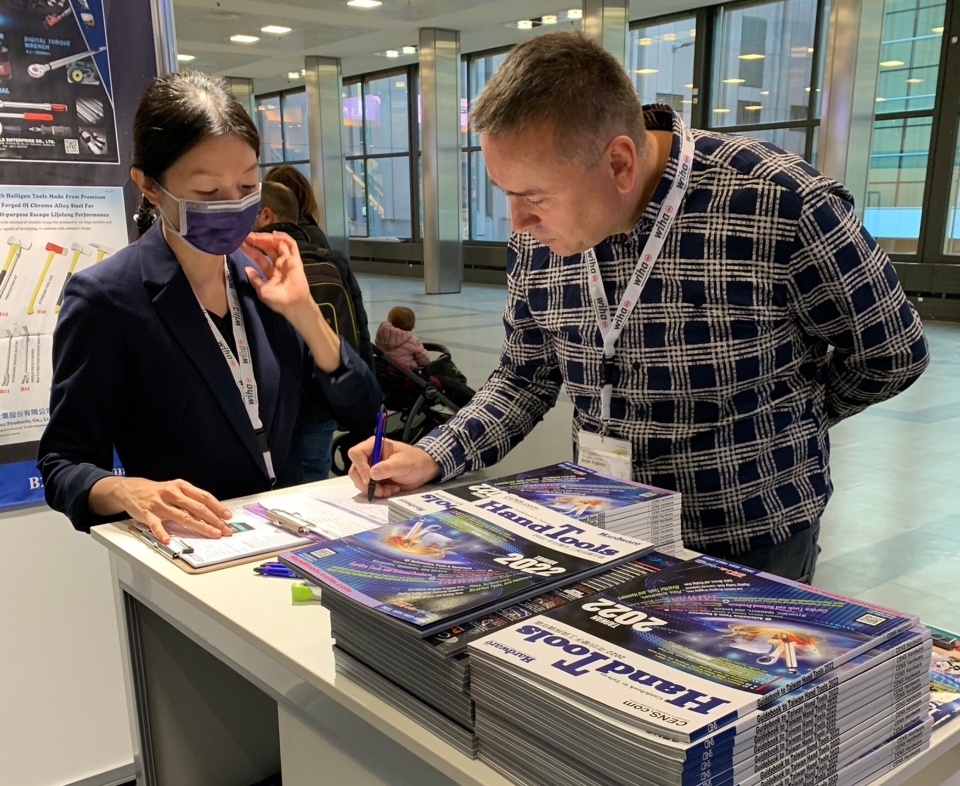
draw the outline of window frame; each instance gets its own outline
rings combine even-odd
[[[299,165],[310,164],[309,149],[307,159],[287,159],[287,131],[284,119],[284,100],[287,95],[302,93],[306,95],[306,85],[255,95],[255,107],[259,107],[262,101],[276,98],[279,104],[281,136],[281,148],[282,160],[278,162],[264,163],[260,161],[258,156],[258,167],[261,180],[270,169],[283,164]],[[254,119],[259,133],[260,133],[259,116],[259,110],[257,110],[258,117]]]
[[[398,238],[401,243],[421,243],[419,199],[420,195],[419,161],[421,156],[417,99],[419,92],[419,73],[417,64],[410,65],[390,67],[343,78],[341,82],[342,88],[356,85],[360,86],[361,128],[360,138],[362,154],[343,154],[343,162],[362,160],[364,171],[364,199],[366,235],[348,235],[352,239],[363,241],[370,240],[370,208],[367,181],[370,159],[408,158],[408,166],[411,231],[409,238]],[[406,78],[408,126],[408,149],[404,152],[371,154],[367,152],[365,105],[367,83],[374,80],[394,77]]]

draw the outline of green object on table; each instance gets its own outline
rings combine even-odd
[[[303,583],[298,583],[291,586],[291,593],[293,602],[304,602],[313,600],[317,598],[312,589],[307,585]]]

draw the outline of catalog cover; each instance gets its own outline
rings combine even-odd
[[[939,728],[960,713],[960,635],[929,626],[925,626],[930,630],[933,637],[933,652],[930,671],[930,684],[931,692],[930,709],[934,722],[934,728]]]
[[[611,478],[571,463],[562,463],[547,467],[478,483],[431,491],[399,498],[397,504],[420,514],[430,513],[456,506],[464,501],[470,502],[504,493],[511,494],[578,520],[587,520],[608,515],[618,510],[644,503],[678,497],[678,493],[653,487]]]
[[[561,584],[574,582],[652,550],[652,544],[629,536],[600,530],[520,501],[516,504],[492,498],[473,505],[378,528],[283,556],[283,560],[293,569],[350,600],[405,623],[411,632],[424,637],[489,610],[494,610]]]
[[[635,577],[676,565],[681,560],[659,552],[652,552],[640,558],[575,584],[558,588],[443,631],[425,639],[435,653],[447,657],[464,651],[469,643],[494,631],[591,595]]]
[[[646,728],[673,739],[693,741],[912,627],[917,618],[823,595],[815,589],[720,560],[701,557],[634,580],[581,602],[569,604],[517,627],[498,632],[471,645],[470,652],[496,658],[567,690],[580,700],[607,706]]]

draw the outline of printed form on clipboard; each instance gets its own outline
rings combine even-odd
[[[298,548],[313,542],[324,541],[362,532],[386,523],[388,516],[386,504],[370,504],[362,500],[353,485],[343,485],[313,488],[273,497],[257,502],[229,508],[233,515],[229,523],[234,532],[231,536],[212,539],[200,536],[175,523],[164,521],[164,526],[171,537],[171,543],[166,547],[153,537],[145,524],[135,524],[141,538],[162,554],[196,571]]]

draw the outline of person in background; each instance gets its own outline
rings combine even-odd
[[[930,361],[920,320],[901,288],[889,258],[856,217],[849,192],[798,157],[763,141],[685,126],[681,116],[663,104],[641,107],[633,82],[613,56],[581,34],[562,32],[538,36],[515,47],[478,96],[471,112],[471,129],[479,135],[490,180],[505,192],[510,203],[513,233],[507,251],[508,296],[504,316],[506,334],[500,363],[470,404],[415,447],[387,441],[379,464],[370,469],[371,441],[351,449],[351,475],[362,490],[373,476],[381,497],[495,464],[525,437],[555,404],[562,385],[573,404],[574,455],[623,477],[683,492],[682,540],[690,548],[793,579],[810,582],[816,565],[820,519],[832,492],[828,428],[913,385]]]
[[[312,243],[305,228],[297,223],[298,207],[296,196],[288,187],[278,182],[266,181],[261,185],[261,203],[255,226],[256,231],[265,233],[280,232],[288,234],[294,241],[304,259],[316,257],[333,263],[339,271],[352,303],[361,346],[357,351],[372,370],[373,365],[368,322],[359,285],[345,257],[337,251],[322,248]],[[327,479],[332,461],[332,444],[338,425],[326,407],[305,402],[297,427],[296,435],[305,481],[310,482]]]
[[[430,357],[419,338],[411,332],[415,326],[415,314],[409,307],[397,306],[388,311],[387,320],[381,323],[377,331],[375,343],[377,347],[397,362],[409,368],[426,367],[430,362]]]
[[[157,77],[145,91],[134,120],[131,177],[162,217],[140,240],[69,279],[54,337],[50,419],[40,441],[38,462],[48,505],[68,516],[76,529],[87,532],[96,524],[128,517],[144,524],[162,544],[171,541],[164,521],[215,539],[232,533],[230,511],[221,501],[301,483],[303,474],[293,435],[303,400],[325,406],[339,422],[371,430],[380,405],[379,385],[366,363],[332,331],[312,299],[296,244],[285,234],[251,234],[259,208],[259,135],[251,119],[221,81],[191,70]],[[123,477],[112,475],[115,451],[126,471]]]
[[[396,362],[411,369],[422,368],[426,377],[433,380],[448,399],[459,407],[465,406],[476,393],[467,383],[467,378],[455,364],[449,354],[445,353],[435,359],[431,359],[421,340],[412,332],[416,321],[415,313],[409,308],[397,305],[388,312],[387,320],[380,324],[376,337],[376,346]]]
[[[270,169],[264,178],[264,183],[278,183],[285,186],[293,192],[298,206],[298,215],[295,221],[308,236],[312,244],[324,249],[331,248],[326,236],[320,226],[321,217],[319,207],[310,182],[302,173],[291,165],[285,164]]]

